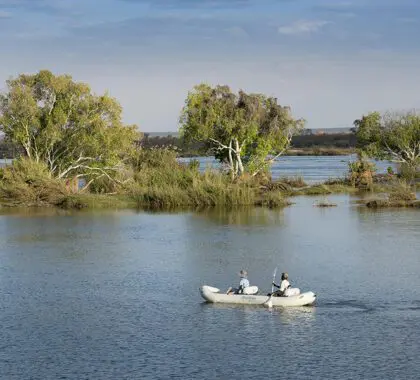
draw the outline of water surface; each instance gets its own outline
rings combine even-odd
[[[420,280],[419,271],[420,213],[416,210],[385,210],[377,212],[358,207],[353,198],[346,196],[330,196],[339,207],[327,209],[312,207],[317,198],[299,197],[296,204],[283,210],[272,211],[258,208],[235,211],[214,210],[200,213],[149,213],[129,211],[67,212],[52,210],[0,211],[0,379],[250,379],[262,378],[313,379],[416,379],[420,370]],[[273,270],[277,265],[279,272],[288,270],[293,285],[316,292],[318,299],[316,307],[269,310],[257,307],[211,305],[203,303],[198,291],[199,285],[208,284],[224,289],[238,282],[237,272],[242,268],[248,269],[250,281],[264,292],[269,291]]]
[[[323,182],[329,179],[336,178],[345,178],[348,174],[348,163],[357,160],[357,155],[348,155],[344,156],[283,156],[279,158],[272,164],[271,169],[273,179],[277,179],[281,177],[302,177],[306,182],[311,184],[316,183]],[[200,157],[198,158],[186,158],[181,160],[187,162],[193,159],[198,159],[200,163],[200,169],[204,170],[207,168],[219,168],[220,164],[211,157]],[[376,165],[377,173],[386,173],[388,167],[392,167],[396,172],[396,165],[387,161],[371,161]]]

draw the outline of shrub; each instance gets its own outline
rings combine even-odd
[[[38,205],[53,204],[66,194],[66,190],[62,181],[52,178],[46,165],[42,163],[31,160],[27,158],[21,158],[13,161],[12,165],[3,169],[0,178],[0,199],[12,204]]]
[[[373,174],[376,170],[375,165],[367,160],[363,155],[360,155],[358,160],[353,162],[348,162],[349,170],[349,180],[352,186],[359,188],[366,188],[371,189],[373,182]]]
[[[286,184],[294,188],[299,188],[306,187],[307,185],[302,176],[296,176],[292,177],[282,177],[278,179],[278,182]]]
[[[420,167],[416,167],[410,166],[406,164],[401,164],[399,168],[399,176],[403,179],[407,181],[413,181],[418,178],[420,178]]]
[[[411,201],[416,200],[416,195],[409,184],[407,182],[403,181],[398,181],[392,185],[391,190],[390,188],[389,199],[391,201]]]
[[[284,207],[290,205],[291,203],[285,198],[284,197],[282,193],[278,191],[269,191],[267,192],[262,194],[260,198],[255,202],[256,205],[269,207],[270,208]]]
[[[230,207],[242,205],[254,205],[260,199],[261,183],[268,180],[262,176],[253,177],[245,175],[232,181],[231,175],[209,169],[200,174],[197,162],[183,164],[178,162],[174,153],[166,149],[143,149],[136,158],[135,165],[134,182],[126,186],[127,193],[135,200],[139,207],[168,208],[191,206],[192,207],[210,207],[221,205]]]

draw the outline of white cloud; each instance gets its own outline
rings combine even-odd
[[[292,35],[307,34],[316,33],[326,25],[332,23],[324,20],[299,20],[291,24],[282,26],[278,28],[278,33],[286,35]]]

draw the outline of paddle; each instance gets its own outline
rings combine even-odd
[[[277,270],[277,266],[274,271],[273,276],[271,291],[271,295],[274,291],[274,286],[273,284],[275,280]]]
[[[272,303],[271,299],[273,295],[274,291],[274,286],[273,284],[275,280],[277,269],[277,267],[276,267],[273,274],[272,286],[271,293],[267,296],[269,296],[268,300],[263,303],[265,305],[269,308],[271,309],[272,307]]]

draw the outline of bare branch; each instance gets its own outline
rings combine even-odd
[[[230,150],[234,152],[236,152],[234,148],[231,147],[233,146],[228,146],[215,139],[211,138],[209,140],[219,145],[219,150],[225,149]]]

